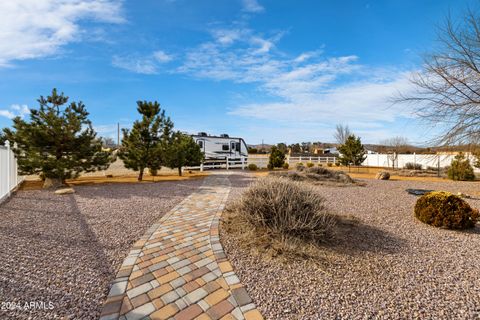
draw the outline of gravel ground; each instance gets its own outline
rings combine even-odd
[[[243,250],[230,235],[221,232],[221,239],[228,256],[241,280],[263,314],[269,319],[480,319],[480,226],[467,232],[449,231],[428,226],[413,218],[413,209],[416,197],[405,192],[405,188],[420,188],[470,193],[479,188],[479,183],[458,182],[446,182],[388,181],[364,180],[367,186],[343,187],[316,187],[324,196],[331,211],[343,215],[358,218],[358,223],[339,226],[336,238],[325,249],[325,259],[316,263],[298,261],[282,264],[277,261],[266,261]],[[240,176],[232,176],[233,187],[229,200],[236,198],[249,181]],[[479,209],[480,199],[469,199],[470,204]]]
[[[19,191],[0,207],[0,319],[98,319],[103,302],[108,292],[110,283],[133,243],[158,219],[197,188],[202,183],[201,179],[187,181],[135,184],[113,184],[77,186],[75,195],[58,196],[49,191]],[[26,303],[34,302],[38,304],[27,309],[5,310],[14,304],[24,307]]]

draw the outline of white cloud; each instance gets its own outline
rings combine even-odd
[[[143,58],[127,57],[123,57],[115,55],[113,56],[112,65],[119,68],[125,69],[132,72],[136,73],[145,74],[157,74],[157,65],[151,57]]]
[[[170,61],[174,59],[173,58],[171,55],[169,55],[163,51],[162,50],[158,50],[153,53],[153,58],[154,56],[155,60],[161,63],[165,63]]]
[[[21,1],[0,1],[0,11],[2,15],[0,22],[0,66],[9,66],[12,61],[36,58],[54,55],[67,43],[81,40],[84,30],[80,25],[81,20],[109,23],[120,23],[124,21],[121,11],[122,1],[106,0],[23,0]]]
[[[9,107],[9,109],[0,109],[0,116],[5,117],[11,119],[16,118],[14,117],[19,116],[22,118],[26,115],[30,113],[30,110],[27,105],[24,105],[14,104]]]
[[[326,57],[320,50],[303,52],[293,57],[277,49],[283,32],[268,38],[249,29],[236,27],[231,29],[221,29],[210,31],[213,39],[189,50],[182,65],[178,68],[177,72],[188,74],[194,77],[219,81],[229,80],[238,83],[249,83],[257,86],[257,92],[263,93],[262,102],[255,101],[233,105],[229,114],[255,119],[288,122],[297,127],[307,123],[329,124],[354,122],[370,127],[384,127],[386,123],[394,122],[398,117],[411,117],[410,111],[398,106],[392,106],[390,99],[398,91],[407,92],[411,88],[408,71],[389,68],[371,67],[359,63],[359,57],[354,55],[333,57]]]
[[[264,8],[259,4],[257,0],[242,0],[243,6],[243,10],[247,12],[256,13],[264,11]]]
[[[112,63],[113,66],[127,70],[135,73],[144,74],[157,74],[159,70],[159,65],[167,63],[173,60],[173,56],[168,54],[161,50],[157,50],[151,54],[144,56],[119,56],[117,55],[113,56]]]

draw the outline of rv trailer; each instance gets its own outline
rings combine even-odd
[[[191,136],[200,147],[205,156],[205,163],[211,162],[224,161],[228,159],[235,161],[247,160],[248,154],[248,150],[245,141],[241,138],[237,138],[231,137],[227,134],[222,134],[218,136],[207,135],[205,132],[201,132],[196,135]]]

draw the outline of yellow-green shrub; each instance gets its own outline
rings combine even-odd
[[[438,191],[425,194],[417,200],[414,211],[416,217],[421,221],[436,227],[441,227],[451,229],[464,229],[474,227],[479,217],[479,211],[470,207],[468,203],[459,197],[448,192]]]

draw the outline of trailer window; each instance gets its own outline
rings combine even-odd
[[[225,151],[229,151],[229,145],[227,144],[223,144],[222,146],[222,150]]]
[[[198,144],[201,149],[203,149],[203,142],[204,141],[200,140],[196,142],[198,143]]]
[[[231,150],[234,151],[236,150],[235,145],[235,144],[233,141],[231,144]]]

